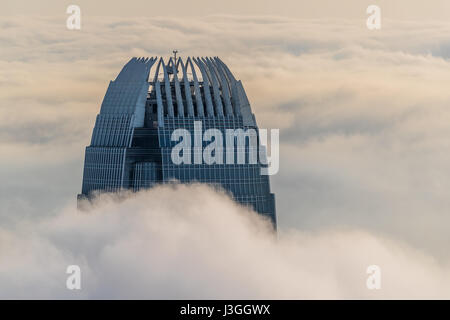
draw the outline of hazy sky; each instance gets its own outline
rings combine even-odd
[[[377,1],[382,10],[382,28],[378,31],[368,31],[366,24],[365,1],[265,2],[230,1],[222,2],[203,1],[203,7],[193,5],[201,1],[180,2],[178,6],[158,8],[146,1],[127,1],[127,7],[116,7],[107,1],[79,1],[82,12],[82,30],[67,31],[65,7],[69,2],[44,1],[38,2],[10,1],[0,12],[0,202],[0,227],[18,232],[7,236],[17,240],[24,231],[18,224],[32,224],[36,220],[55,219],[74,207],[76,195],[81,189],[84,149],[89,143],[93,126],[109,81],[114,79],[124,64],[133,56],[167,56],[176,47],[182,56],[220,56],[237,78],[242,80],[260,128],[280,128],[280,173],[270,179],[276,196],[280,232],[324,232],[326,241],[329,230],[350,230],[368,235],[365,239],[397,244],[388,250],[416,250],[444,265],[449,262],[450,188],[450,42],[449,4],[445,1]],[[347,243],[355,242],[353,236],[344,232]],[[176,17],[180,12],[189,12],[191,17]],[[420,269],[424,259],[413,259]],[[77,251],[77,247],[70,245],[67,250]],[[185,203],[186,211],[192,203]],[[45,239],[49,235],[37,233]]]
[[[270,0],[224,0],[159,1],[135,0],[116,2],[104,0],[92,1],[88,0],[70,1],[48,0],[37,1],[15,0],[17,1],[8,0],[2,6],[0,15],[23,14],[57,15],[65,12],[65,8],[71,4],[76,4],[82,7],[87,15],[122,16],[198,16],[216,14],[239,14],[278,15],[302,18],[360,18],[365,15],[366,8],[372,4],[380,5],[386,18],[416,20],[438,19],[447,20],[450,15],[450,3],[446,0],[372,0],[317,0],[313,1],[301,0],[280,0],[276,1]]]

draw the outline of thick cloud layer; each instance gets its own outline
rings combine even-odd
[[[288,298],[450,298],[450,269],[403,245],[357,230],[330,230],[317,233],[282,233],[278,238],[274,235],[269,222],[231,201],[227,196],[200,185],[159,187],[148,191],[121,197],[105,194],[100,197],[89,211],[81,213],[70,207],[57,216],[42,221],[36,225],[20,224],[9,230],[0,230],[0,298],[263,298],[279,299]],[[81,291],[66,290],[66,266],[75,264],[81,267]],[[375,263],[381,267],[381,289],[371,291],[366,288],[366,267]]]
[[[149,18],[132,19],[91,17],[85,14],[81,31],[66,31],[63,18],[2,18],[0,66],[3,71],[0,77],[0,144],[3,156],[0,160],[0,172],[3,182],[0,186],[0,216],[5,222],[26,216],[40,216],[54,213],[80,190],[84,146],[88,144],[95,117],[108,83],[131,56],[169,55],[174,47],[183,55],[220,55],[245,86],[260,126],[264,128],[280,128],[281,173],[271,179],[277,199],[280,226],[312,230],[339,225],[363,228],[403,239],[444,259],[448,259],[448,251],[444,244],[450,242],[448,229],[450,205],[448,195],[450,176],[449,128],[450,77],[449,48],[450,24],[441,22],[399,22],[384,20],[382,30],[372,33],[365,28],[364,20],[303,20],[275,17],[248,17],[216,16],[199,19]]]

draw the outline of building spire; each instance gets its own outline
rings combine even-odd
[[[174,62],[176,65],[177,60],[177,56],[178,50],[174,49],[176,50],[173,50],[174,58]]]

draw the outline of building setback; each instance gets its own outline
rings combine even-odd
[[[225,138],[227,129],[255,129],[259,143],[259,136],[257,124],[241,81],[236,79],[225,64],[218,57],[214,58],[187,58],[186,62],[179,58],[169,58],[167,65],[162,58],[132,58],[123,68],[115,80],[110,82],[95,123],[90,144],[86,149],[82,188],[82,193],[78,195],[79,201],[91,197],[95,191],[114,192],[125,189],[137,191],[162,183],[166,183],[177,180],[181,183],[198,182],[219,186],[228,191],[237,202],[252,208],[257,212],[268,217],[276,227],[275,196],[270,190],[269,177],[260,173],[266,165],[260,163],[227,164],[224,156],[223,164],[185,164],[173,164],[171,156],[172,148],[179,142],[170,140],[175,129],[187,129],[194,138],[194,123],[200,124],[203,132],[212,128],[220,130]],[[249,145],[244,152],[249,157]],[[209,143],[201,141],[203,148]],[[157,69],[150,75],[152,67]]]

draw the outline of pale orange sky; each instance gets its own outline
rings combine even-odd
[[[146,1],[126,1],[124,6],[110,1],[16,1],[2,2],[0,15],[0,237],[12,238],[20,250],[0,250],[0,260],[15,265],[22,264],[22,250],[40,242],[22,236],[31,232],[14,230],[15,222],[28,222],[35,229],[35,221],[73,210],[81,185],[84,152],[109,81],[115,78],[124,64],[133,56],[168,56],[175,47],[181,55],[220,56],[238,79],[242,80],[260,128],[280,128],[280,172],[271,178],[272,189],[276,195],[278,220],[281,234],[291,229],[301,232],[323,234],[310,240],[312,251],[334,261],[330,273],[321,270],[319,277],[324,279],[325,293],[333,292],[329,284],[340,283],[344,292],[350,292],[348,277],[334,278],[337,270],[352,270],[351,278],[364,269],[353,257],[362,258],[368,251],[371,261],[382,264],[396,288],[408,288],[407,294],[449,295],[450,186],[450,0],[329,1],[227,1],[197,0],[179,2],[177,7]],[[85,233],[96,242],[105,225],[102,220],[86,233],[84,220],[73,230],[74,220],[49,220],[60,231],[59,222],[64,221],[73,233],[83,235],[83,239],[72,243],[86,243]],[[372,32],[365,27],[367,4],[380,4],[382,11],[382,30]],[[79,4],[82,11],[82,30],[70,31],[65,27],[67,4]],[[185,211],[202,212],[191,204],[204,204],[186,191],[178,204]],[[57,260],[42,260],[48,251],[32,250],[38,261],[44,261],[42,272],[53,278],[49,264],[57,267]],[[28,279],[20,274],[0,272],[0,296],[10,279]],[[313,271],[329,263],[301,256],[295,273],[309,260]],[[145,258],[138,247],[122,247],[119,251]],[[123,230],[123,220],[118,219],[111,234],[120,235]],[[357,230],[356,236],[345,232],[343,238],[329,231],[347,229]],[[133,260],[118,255],[113,265],[120,265],[120,261],[130,261],[130,270],[134,270]],[[128,228],[132,237],[153,235],[144,229],[137,233]],[[241,240],[238,246],[253,253],[255,247]],[[49,228],[46,222],[38,233],[45,241]],[[165,239],[145,243],[165,243],[177,238],[168,233]],[[302,252],[305,239],[301,238],[292,252]],[[60,251],[77,253],[80,248],[69,246]],[[329,250],[331,244],[341,243],[341,250]],[[106,249],[118,241],[104,241]],[[149,195],[142,204],[155,203]],[[409,255],[406,246],[420,252]],[[233,228],[211,225],[227,232]],[[420,290],[412,291],[411,278]],[[25,287],[31,292],[36,288],[33,283]],[[191,234],[197,235],[195,227],[202,224],[194,223]],[[398,252],[407,253],[408,259],[402,259]],[[212,233],[227,239],[230,234]],[[145,287],[154,288],[151,278]],[[387,291],[397,296],[404,291]],[[391,238],[398,242],[394,247],[390,245]],[[56,237],[55,245],[65,242]],[[283,268],[276,275],[286,275]],[[197,270],[209,264],[202,262]],[[97,261],[88,261],[94,268]],[[146,275],[149,269],[143,260]],[[237,272],[243,270],[239,261]]]
[[[446,0],[325,0],[280,0],[276,1],[268,0],[199,0],[181,1],[177,0],[163,1],[131,0],[127,1],[89,0],[68,1],[52,0],[30,1],[22,0],[7,0],[1,6],[0,15],[34,14],[47,15],[63,14],[69,4],[78,4],[86,15],[124,16],[198,16],[214,14],[266,14],[305,18],[359,18],[365,16],[365,9],[372,4],[380,5],[385,18],[413,20],[430,20],[434,19],[447,20],[450,16],[450,1]]]
[[[389,233],[438,254],[447,255],[448,249],[439,245],[450,240],[450,232],[441,229],[443,218],[448,222],[450,178],[450,108],[450,23],[442,21],[402,22],[390,20],[377,32],[368,31],[364,20],[310,20],[274,17],[222,16],[180,19],[171,16],[136,19],[132,17],[84,17],[81,31],[69,31],[65,28],[66,13],[47,18],[1,17],[0,22],[0,138],[0,176],[2,181],[0,217],[12,218],[10,211],[45,213],[67,201],[73,201],[81,186],[83,151],[89,141],[96,115],[108,84],[132,56],[167,56],[176,47],[182,55],[220,56],[245,87],[260,128],[280,128],[280,172],[271,179],[276,194],[280,226],[313,229],[343,224]],[[299,210],[292,210],[291,201],[299,201]],[[47,200],[48,193],[55,195],[55,201]]]

